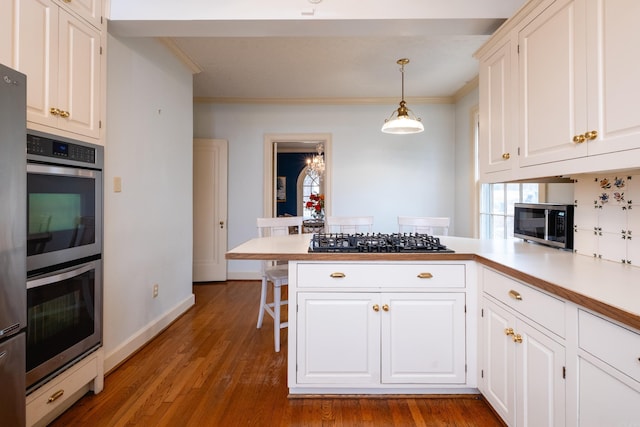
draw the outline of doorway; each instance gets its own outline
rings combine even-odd
[[[278,152],[302,152],[315,153],[317,144],[323,144],[324,148],[324,155],[325,169],[323,180],[325,199],[325,215],[331,215],[331,191],[332,187],[331,182],[332,160],[332,141],[331,134],[322,133],[314,134],[266,134],[264,138],[264,206],[263,211],[265,217],[276,217],[277,215],[277,172]]]

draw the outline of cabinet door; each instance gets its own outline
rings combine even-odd
[[[518,321],[514,332],[520,335],[522,342],[515,342],[516,352],[516,360],[517,406],[516,410],[518,426],[565,426],[565,382],[564,378],[565,356],[565,351],[564,347],[527,323]]]
[[[588,21],[589,31],[587,32],[589,93],[588,105],[593,108],[589,109],[589,130],[598,130],[598,136],[596,140],[589,142],[589,155],[605,153],[640,147],[640,116],[635,105],[640,97],[640,81],[637,77],[637,71],[640,66],[640,56],[629,54],[628,46],[640,46],[640,27],[637,22],[640,15],[640,3],[636,0],[589,0],[588,5]]]
[[[574,137],[587,131],[586,92],[586,75],[584,29],[586,25],[584,5],[582,0],[556,0],[544,2],[541,7],[551,4],[518,32],[519,87],[520,99],[519,139],[522,146],[519,162],[520,166],[528,166],[587,156],[587,144],[574,142]]]
[[[465,367],[465,293],[398,293],[388,294],[384,293],[381,300],[382,316],[382,383],[391,383],[465,384],[466,380]]]
[[[632,426],[638,424],[640,400],[640,389],[633,387],[638,387],[638,383],[616,371],[607,365],[598,361],[594,358],[587,356],[578,358],[579,379],[578,402],[578,407],[579,426],[584,427],[617,426]],[[585,358],[593,359],[593,363]]]
[[[17,28],[17,24],[16,20],[19,7],[19,0],[0,0],[0,10],[3,10],[0,14],[0,64],[13,68],[14,68],[14,34]]]
[[[515,349],[511,337],[507,332],[515,327],[515,317],[507,311],[490,300],[483,298],[482,318],[483,330],[482,342],[484,347],[482,351],[482,375],[483,393],[491,405],[508,425],[515,425],[516,402],[515,379],[516,368],[515,363]]]
[[[371,293],[298,293],[297,334],[297,384],[365,385],[380,384],[380,315],[379,294]]]
[[[49,0],[18,1],[18,32],[14,41],[17,54],[13,67],[27,75],[27,120],[33,122],[49,126],[55,127],[58,119],[50,113],[50,108],[57,107],[58,52],[58,7]]]
[[[512,131],[514,101],[511,74],[511,44],[508,40],[488,58],[481,61],[479,74],[480,78],[479,88],[480,94],[480,106],[479,110],[480,118],[479,139],[480,143],[479,158],[480,174],[509,170],[516,156],[514,138]]]
[[[80,20],[62,11],[59,18],[59,76],[57,108],[68,113],[68,117],[60,117],[57,127],[61,129],[99,139],[99,110],[100,80],[100,33]]]
[[[81,17],[85,19],[95,26],[99,28],[101,24],[101,20],[102,0],[62,0],[57,2],[62,6],[76,13]]]

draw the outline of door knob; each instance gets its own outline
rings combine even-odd
[[[580,144],[584,142],[586,140],[585,135],[581,135],[583,134],[574,136],[573,141],[574,142]]]
[[[597,138],[598,136],[598,131],[596,130],[592,130],[594,131],[589,131],[584,134],[585,138],[588,140],[593,140]]]
[[[374,306],[372,307],[375,312],[379,312],[380,308],[378,304],[374,304],[376,305],[372,305]]]
[[[385,303],[382,307],[383,311],[388,312],[389,310],[389,306],[386,304]]]

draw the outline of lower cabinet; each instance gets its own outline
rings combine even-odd
[[[640,334],[585,311],[579,310],[578,320],[579,324],[578,345],[578,421],[580,426],[628,426],[637,425],[640,419],[639,413],[640,401]]]
[[[390,293],[348,292],[341,293],[299,292],[297,298],[298,307],[297,324],[297,384],[326,384],[358,387],[385,384],[462,384],[466,382],[465,361],[465,293]]]
[[[412,394],[477,393],[477,365],[475,348],[477,344],[475,268],[473,262],[385,261],[289,261],[289,270],[288,385],[291,394]],[[473,302],[468,309],[468,300]]]
[[[484,363],[481,363],[481,385],[485,396],[492,406],[509,426],[565,426],[565,348],[541,328],[534,326],[493,300],[485,297],[482,301],[483,340],[484,344],[483,357]]]

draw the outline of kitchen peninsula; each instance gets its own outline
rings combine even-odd
[[[560,421],[562,425],[578,425],[580,418],[634,420],[631,410],[640,404],[640,268],[634,267],[515,240],[482,240],[443,236],[440,241],[455,253],[308,253],[310,234],[253,239],[228,251],[225,258],[251,260],[269,259],[289,261],[289,299],[289,303],[288,382],[291,394],[381,394],[482,393],[509,425],[520,424],[522,417],[541,417],[549,422]]]

